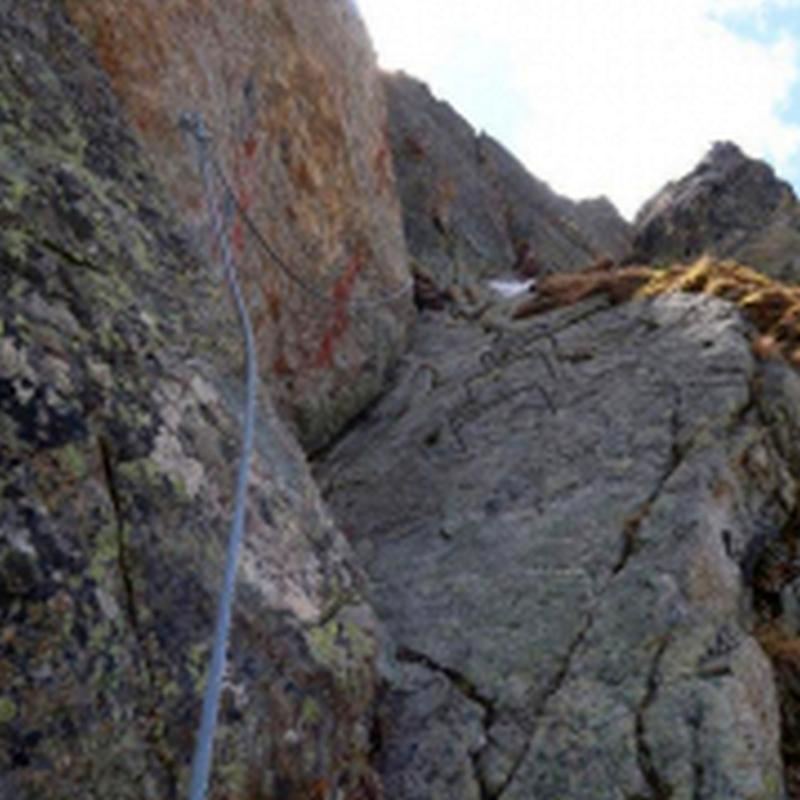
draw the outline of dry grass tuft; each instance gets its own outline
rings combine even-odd
[[[546,276],[538,281],[535,295],[521,302],[511,316],[515,319],[520,319],[557,308],[572,305],[588,297],[598,294],[605,294],[615,303],[620,303],[630,299],[643,286],[652,278],[652,270],[647,267],[625,267],[614,270],[602,264],[583,271],[574,273],[563,273]]]
[[[550,275],[539,280],[536,294],[520,302],[512,315],[514,319],[520,319],[561,307],[568,306],[594,295],[605,294],[614,304],[634,299],[645,299],[675,292],[685,292],[712,295],[736,304],[758,332],[753,341],[753,351],[759,358],[770,358],[781,355],[794,365],[800,368],[800,287],[783,284],[751,269],[730,261],[718,261],[705,257],[690,265],[676,265],[665,270],[657,270],[650,267],[632,266],[615,268],[602,261],[580,272]]]
[[[755,629],[755,637],[767,655],[774,661],[779,661],[783,664],[792,666],[800,671],[800,638],[790,635],[774,623],[766,623]]]

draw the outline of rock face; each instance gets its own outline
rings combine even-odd
[[[242,399],[240,334],[226,290],[215,271],[195,168],[175,126],[177,110],[202,110],[215,134],[214,153],[233,186],[232,206],[217,182],[215,194],[252,303],[264,365],[247,528],[210,800],[689,800],[781,800],[800,796],[800,576],[797,490],[800,460],[800,339],[800,290],[776,287],[749,269],[706,262],[656,273],[643,266],[573,271],[604,252],[621,255],[628,233],[607,201],[568,203],[523,171],[512,157],[407,78],[391,77],[392,133],[411,247],[443,312],[422,314],[389,393],[318,460],[318,477],[339,523],[329,513],[297,441],[272,405],[273,391],[311,449],[324,444],[378,392],[402,345],[411,305],[379,83],[361,24],[346,0],[111,4],[102,0],[0,0],[0,800],[174,800],[185,795],[231,511]],[[729,148],[716,149],[710,172],[736,178],[750,209],[741,222],[791,220],[791,196]],[[540,279],[537,295],[489,304],[474,288],[469,315],[451,285],[512,269],[569,272]],[[237,204],[281,253],[309,256],[291,276],[269,265]],[[703,196],[703,178],[648,212],[654,225],[674,200]],[[720,212],[739,220],[740,209],[722,180]]]
[[[384,75],[388,102],[391,140],[410,254],[442,283],[459,283],[467,275],[497,275],[512,271],[545,272],[575,269],[605,256],[621,259],[630,248],[630,228],[606,199],[576,204],[554,193],[546,184],[531,175],[511,154],[488,136],[480,135],[446,103],[436,100],[424,84],[401,73]]]
[[[397,644],[378,761],[389,797],[398,800],[469,798],[603,800],[614,798],[784,798],[776,692],[770,663],[754,637],[752,581],[761,547],[796,520],[798,375],[782,361],[757,361],[750,347],[751,330],[734,306],[712,297],[673,295],[611,307],[601,296],[490,332],[431,313],[422,320],[395,389],[327,457],[319,469],[324,493],[367,567],[375,608]]]
[[[0,2],[0,796],[5,800],[62,800],[67,797],[169,800],[184,797],[231,509],[242,399],[239,336],[225,291],[189,246],[162,189],[122,118],[106,79],[55,1]],[[370,798],[376,796],[368,758],[376,647],[372,614],[360,598],[360,578],[347,545],[323,507],[299,449],[262,394],[248,523],[211,798]]]
[[[591,237],[592,241],[597,243],[596,248],[601,254],[605,254],[614,259],[621,260],[629,255],[632,247],[633,231],[632,226],[622,218],[619,212],[607,197],[581,200],[575,204],[575,215],[578,221],[579,228]]]
[[[800,281],[800,206],[790,186],[776,177],[772,169],[764,163],[747,157],[735,144],[725,142],[716,144],[690,175],[668,185],[646,203],[637,216],[633,259],[664,264],[680,261],[690,261],[703,253],[735,259],[781,280]]]
[[[183,215],[196,230],[205,223],[205,207],[194,161],[177,125],[182,111],[201,112],[214,136],[214,150],[239,205],[245,209],[266,239],[291,267],[295,278],[282,271],[238,218],[228,220],[235,254],[244,270],[262,358],[262,373],[310,449],[321,445],[381,390],[388,369],[403,347],[411,306],[411,293],[388,139],[383,91],[366,33],[351,1],[335,0],[321,4],[310,0],[236,0],[222,4],[193,0],[164,4],[156,0],[136,0],[123,4],[110,0],[65,0],[66,8],[93,47],[145,148]],[[370,303],[369,311],[357,311],[358,304]]]

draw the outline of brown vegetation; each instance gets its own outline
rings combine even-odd
[[[516,308],[512,316],[517,320],[557,308],[571,305],[596,294],[605,294],[615,303],[623,302],[629,299],[653,277],[653,271],[648,267],[627,267],[609,271],[604,261],[599,264],[577,273],[559,273],[543,277],[537,283],[535,295],[522,301]]]
[[[704,258],[691,265],[679,265],[663,270],[640,266],[613,267],[606,262],[600,262],[580,272],[550,275],[539,280],[535,296],[524,300],[514,309],[513,318],[520,319],[557,308],[571,305],[593,295],[604,294],[615,304],[634,299],[644,299],[674,292],[707,294],[735,303],[758,332],[753,341],[753,351],[759,357],[766,358],[781,354],[794,365],[800,367],[800,287],[780,283],[754,270],[730,261],[720,261]]]

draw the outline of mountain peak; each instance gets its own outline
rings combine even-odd
[[[760,160],[749,157],[738,145],[730,141],[717,141],[694,169],[678,180],[669,183],[643,206],[635,220],[634,258],[639,261],[659,263],[690,261],[703,254],[736,259],[783,280],[796,280],[800,275],[800,207],[790,185],[778,178],[771,166]]]
[[[700,163],[699,167],[707,166],[726,165],[750,160],[736,143],[731,141],[715,141],[712,145],[709,151]]]

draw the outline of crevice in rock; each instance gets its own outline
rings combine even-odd
[[[99,274],[106,274],[106,272],[93,262],[83,257],[51,240],[46,238],[39,239],[38,244],[69,263],[75,266],[84,267]]]
[[[489,727],[494,720],[495,714],[494,701],[482,694],[475,684],[465,675],[457,670],[440,664],[435,661],[429,656],[400,645],[395,656],[400,663],[413,664],[422,666],[431,671],[442,675],[468,700],[480,706],[486,712],[485,721],[485,727]]]
[[[133,558],[130,545],[125,536],[125,517],[121,495],[114,469],[111,445],[102,435],[96,439],[104,479],[113,514],[117,551],[117,564],[123,591],[123,604],[127,620],[141,656],[145,684],[151,699],[144,699],[142,735],[149,745],[162,770],[163,777],[173,794],[177,790],[179,766],[165,739],[161,706],[155,680],[156,670],[141,621],[137,605],[133,571]]]
[[[125,535],[124,514],[121,497],[113,466],[113,459],[110,445],[104,437],[98,436],[97,442],[104,478],[113,513],[117,555],[117,565],[122,585],[125,613],[134,636],[138,643],[145,665],[148,684],[152,686],[153,672],[137,608],[130,547]]]
[[[648,708],[652,705],[659,687],[659,673],[661,661],[670,641],[669,637],[665,637],[659,645],[648,676],[645,694],[636,711],[635,718],[635,732],[638,766],[650,790],[650,800],[669,800],[673,795],[673,789],[658,773],[653,760],[653,754],[647,742],[644,718]]]
[[[693,790],[692,795],[692,800],[703,800],[705,795],[703,789],[705,781],[705,766],[701,757],[700,738],[700,719],[695,719],[692,723],[693,751],[694,755],[692,763]]]
[[[532,348],[543,340],[548,341],[557,353],[557,335],[577,324],[583,323],[595,316],[613,311],[614,307],[606,298],[601,297],[599,303],[597,297],[592,297],[581,301],[572,309],[573,315],[557,324],[545,323],[532,332],[528,337],[524,335],[525,329],[520,325],[510,325],[508,330],[500,328],[494,343],[498,350],[498,360],[501,365],[507,365],[521,359],[530,357]],[[513,339],[509,342],[503,342],[504,335],[513,330]],[[579,307],[587,303],[589,308],[583,309]]]
[[[800,464],[800,446],[796,452],[787,451],[785,444],[776,433],[777,421],[770,418],[769,414],[763,405],[762,399],[763,371],[759,370],[750,381],[750,404],[746,410],[754,412],[760,425],[766,433],[769,441],[775,451],[789,467],[790,471],[794,472],[796,466]],[[795,496],[793,505],[788,506],[780,491],[776,490],[774,498],[779,506],[790,516],[797,512],[799,487]]]
[[[619,558],[613,567],[611,573],[614,576],[622,572],[625,568],[636,551],[637,547],[637,539],[641,526],[649,513],[652,503],[652,499],[648,498],[634,513],[626,519],[623,525],[622,544],[622,549]]]
[[[350,589],[344,591],[341,595],[337,596],[333,602],[328,606],[321,610],[318,620],[308,627],[314,629],[322,629],[339,616],[342,611],[349,606],[357,606],[360,602],[360,597],[357,589]]]
[[[396,657],[399,662],[421,666],[437,674],[441,675],[467,700],[480,706],[484,712],[482,722],[482,726],[488,742],[488,733],[495,721],[497,713],[494,701],[482,694],[478,688],[467,676],[455,669],[439,664],[428,655],[414,651],[409,648],[401,646],[397,649]],[[479,790],[481,800],[498,800],[499,793],[492,792],[486,783],[479,761],[483,749],[470,753],[473,775]]]
[[[591,613],[587,613],[586,621],[571,643],[559,669],[539,701],[533,714],[534,727],[543,714],[549,702],[561,689],[571,669],[575,655],[585,640],[594,622],[594,617]],[[488,800],[500,800],[507,790],[513,783],[529,754],[533,745],[534,737],[534,730],[530,730],[528,742],[522,749],[510,770],[506,779],[496,792]]]
[[[458,436],[463,428],[495,410],[512,404],[515,400],[529,398],[534,394],[538,394],[548,412],[553,415],[557,413],[557,409],[551,396],[537,381],[510,389],[501,396],[494,397],[481,401],[467,390],[467,397],[461,404],[452,409],[449,416],[451,427]]]
[[[107,490],[113,512],[117,542],[117,553],[118,565],[124,591],[126,612],[132,627],[135,632],[139,631],[138,613],[136,608],[133,581],[130,569],[130,555],[128,546],[124,536],[124,517],[120,495],[112,463],[112,457],[109,444],[103,437],[98,437],[97,441]]]
[[[680,428],[680,396],[677,392],[677,399],[670,415],[670,449],[669,462],[663,474],[650,494],[633,514],[626,519],[623,526],[623,538],[622,549],[619,559],[612,569],[612,577],[622,572],[638,549],[638,534],[649,513],[670,480],[680,467],[684,459],[691,448],[691,442],[681,446],[679,442]]]

